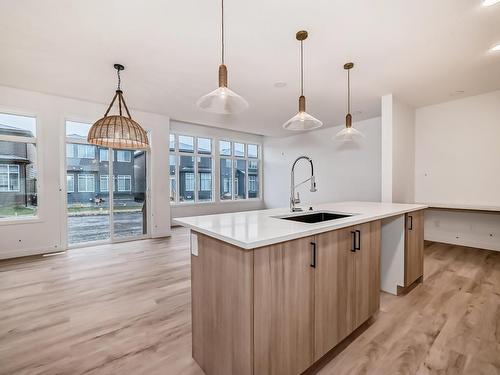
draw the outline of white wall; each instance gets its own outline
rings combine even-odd
[[[299,156],[306,155],[313,159],[318,192],[310,193],[307,185],[297,188],[301,195],[302,207],[306,207],[310,204],[326,202],[352,200],[381,201],[381,118],[375,118],[364,121],[356,122],[353,126],[363,132],[365,137],[357,143],[350,143],[340,144],[332,140],[332,136],[342,127],[327,128],[282,138],[264,137],[264,186],[266,207],[285,207],[289,206],[290,184],[290,172],[293,161]],[[296,167],[296,183],[309,177],[309,163],[302,161]]]
[[[395,97],[393,94],[382,97],[382,200],[385,202],[408,203],[414,203],[415,199],[414,187],[415,183],[415,109],[409,106]]]
[[[186,203],[171,206],[171,218],[200,215],[223,213],[260,209],[264,208],[264,199],[259,200],[241,201],[235,201],[192,203]],[[217,144],[217,140],[225,140],[240,141],[246,143],[254,143],[262,146],[263,136],[247,133],[234,131],[221,128],[206,126],[173,120],[169,123],[171,131],[179,134],[206,137],[214,139],[214,148]],[[219,189],[218,180],[219,182],[218,174],[214,172],[215,190],[214,194],[218,196]],[[214,158],[216,163],[218,163],[218,157],[214,151]],[[264,192],[261,192],[262,197]]]
[[[492,209],[496,206],[498,211],[489,213],[484,212],[449,210],[427,210],[425,218],[425,238],[430,240],[500,251],[500,91],[489,93],[417,109],[416,114],[416,201],[433,204],[442,204],[449,206],[481,208],[485,205]]]
[[[456,205],[496,206],[500,209],[500,91],[471,97],[417,109],[416,150],[416,196],[418,201]]]
[[[102,116],[106,109],[106,105],[65,98],[44,94],[0,86],[0,112],[33,115],[37,117],[38,187],[38,218],[33,220],[6,223],[0,221],[0,258],[14,257],[61,250],[65,247],[64,233],[66,224],[64,201],[64,187],[66,176],[64,165],[65,120],[71,120],[91,123]],[[168,149],[169,117],[132,110],[132,116],[151,133],[151,194],[152,217],[150,225],[152,237],[166,236],[170,234],[170,221],[168,175]]]
[[[500,251],[500,214],[497,212],[474,212],[451,210],[435,209],[427,209],[425,213],[425,239],[427,240],[459,245],[479,248]]]

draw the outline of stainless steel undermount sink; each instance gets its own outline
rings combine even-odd
[[[298,214],[294,214],[283,216],[275,217],[281,219],[301,222],[306,223],[316,223],[340,219],[348,217],[353,216],[353,214],[342,213],[325,211],[316,211],[318,212],[307,213],[296,215]]]

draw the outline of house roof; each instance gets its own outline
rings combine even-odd
[[[33,137],[33,133],[31,131],[13,126],[8,125],[0,123],[0,134],[5,135],[12,135],[28,137]]]
[[[0,154],[0,163],[8,161],[9,162],[16,162],[20,164],[23,163],[28,163],[30,162],[29,159],[22,157],[14,155],[8,154]]]

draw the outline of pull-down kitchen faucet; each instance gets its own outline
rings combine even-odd
[[[300,202],[300,197],[297,191],[297,197],[295,197],[295,189],[300,186],[310,181],[310,192],[316,192],[316,186],[314,172],[314,168],[312,159],[306,156],[299,156],[294,162],[292,166],[291,173],[291,185],[290,204],[290,208],[291,212],[295,212],[302,211],[302,209],[294,206]],[[303,181],[296,185],[295,186],[295,182],[294,169],[297,163],[297,162],[302,159],[309,161],[311,169],[311,176],[307,179]]]

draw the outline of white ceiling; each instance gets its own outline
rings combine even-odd
[[[219,59],[219,0],[91,0],[79,1],[57,0],[0,0],[0,84],[99,102],[108,102],[113,95],[115,76],[112,63],[124,63],[123,87],[127,101],[133,108],[165,114],[175,119],[268,135],[290,134],[281,128],[282,123],[296,113],[298,104],[298,45],[294,33],[300,29],[309,30],[309,37],[305,45],[306,91],[309,112],[329,126],[341,124],[345,115],[346,91],[345,73],[342,67],[345,62],[353,61],[356,65],[352,73],[354,121],[380,115],[380,96],[392,92],[411,105],[417,107],[500,89],[500,54],[487,51],[500,40],[500,5],[482,8],[480,0],[253,0],[226,0],[226,61],[229,71],[229,87],[246,98],[251,108],[242,114],[226,117],[204,113],[194,106],[198,97],[216,88]],[[287,82],[286,88],[273,87],[277,81]],[[460,90],[466,93],[450,95]]]

